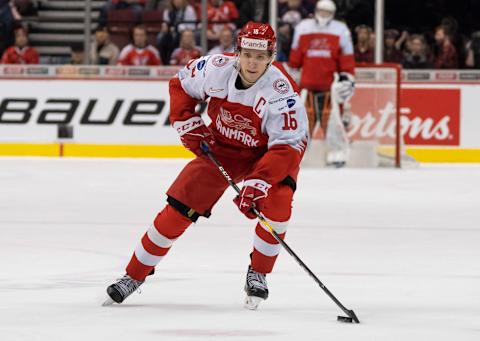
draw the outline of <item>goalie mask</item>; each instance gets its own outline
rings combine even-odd
[[[315,17],[320,26],[326,26],[334,17],[336,11],[336,7],[335,3],[331,0],[321,0],[317,2],[315,10]]]

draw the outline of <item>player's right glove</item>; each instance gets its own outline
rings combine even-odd
[[[256,216],[252,209],[254,206],[260,213],[262,210],[264,201],[268,194],[268,191],[271,185],[264,181],[259,179],[251,179],[245,180],[239,195],[233,200],[240,210],[247,218],[255,220]]]
[[[206,141],[211,148],[215,143],[215,141],[212,133],[208,127],[204,123],[201,117],[195,116],[185,121],[177,121],[173,123],[173,126],[177,131],[180,136],[182,144],[188,149],[192,152],[198,156],[203,155],[200,145],[200,141]]]

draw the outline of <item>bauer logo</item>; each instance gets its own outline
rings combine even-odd
[[[460,141],[460,91],[456,89],[403,89],[402,94],[402,101],[400,121],[401,133],[405,144],[418,145],[443,145],[458,146]],[[357,139],[364,140],[375,139],[384,144],[394,144],[396,133],[396,108],[395,99],[390,89],[375,89],[376,101],[371,100],[372,90],[367,88],[357,88],[356,93],[352,100],[352,117],[348,134],[353,140]]]

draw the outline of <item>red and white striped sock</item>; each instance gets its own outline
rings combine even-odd
[[[152,226],[147,231],[142,238],[140,243],[138,244],[126,269],[127,274],[135,280],[143,281],[146,277],[168,252],[174,241],[183,234],[192,221],[180,213],[171,206],[167,205],[157,216]]]
[[[272,272],[276,260],[281,248],[281,246],[266,228],[259,223],[257,223],[255,230],[254,243],[254,247],[251,259],[252,268],[256,271],[264,274]],[[267,220],[274,228],[282,240],[285,238],[286,230],[288,222],[278,222]]]

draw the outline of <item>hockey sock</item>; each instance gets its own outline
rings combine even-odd
[[[272,270],[280,250],[281,246],[270,233],[258,222],[255,229],[254,243],[254,247],[253,252],[251,256],[251,264],[253,269],[257,272],[264,273],[264,274],[272,272]],[[285,236],[285,232],[279,234],[280,238],[283,240]],[[278,225],[283,223],[276,223],[272,222],[273,224]]]
[[[129,263],[126,268],[126,273],[136,280],[143,281],[152,270],[168,252],[173,243],[186,229],[192,222],[191,220],[180,213],[171,206],[167,205],[156,217],[153,224],[144,235],[135,250]]]

